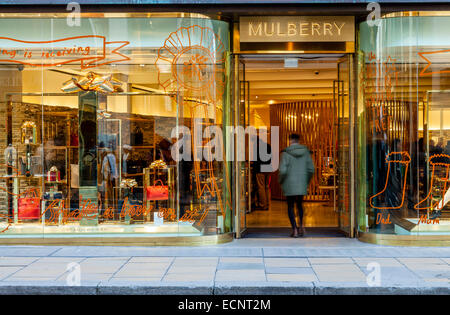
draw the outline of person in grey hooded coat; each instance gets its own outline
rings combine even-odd
[[[309,150],[306,146],[299,144],[300,136],[297,134],[291,134],[289,137],[289,146],[282,151],[279,172],[279,181],[284,195],[286,196],[288,205],[288,214],[293,231],[291,237],[304,236],[303,219],[303,208],[302,204],[303,200],[303,196],[307,194],[308,185],[314,173],[314,165]],[[299,225],[297,228],[294,206],[295,203],[297,203],[299,218]]]

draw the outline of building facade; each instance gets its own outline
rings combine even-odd
[[[326,203],[331,210],[323,216],[333,221],[333,226],[350,237],[381,244],[412,245],[447,245],[450,241],[450,134],[446,119],[449,114],[450,22],[449,5],[445,2],[430,4],[379,1],[379,5],[345,0],[339,5],[318,1],[286,1],[275,5],[267,1],[215,1],[210,3],[191,1],[81,1],[67,5],[65,1],[53,1],[48,5],[36,5],[29,1],[0,1],[0,98],[0,231],[0,244],[118,244],[122,245],[207,244],[224,242],[244,236],[249,223],[253,189],[251,171],[254,135],[266,136],[271,146],[272,198],[283,198],[276,181],[277,161],[290,133],[299,133],[312,152],[316,171],[306,198],[311,203]]]

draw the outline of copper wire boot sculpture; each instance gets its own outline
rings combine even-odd
[[[386,180],[384,188],[379,192],[373,196],[369,200],[370,206],[375,209],[384,209],[389,210],[396,209],[400,209],[403,205],[405,197],[406,187],[406,183],[408,170],[411,159],[409,153],[405,151],[401,152],[391,152],[386,155],[386,162],[388,165]],[[405,173],[402,185],[402,194],[401,201],[400,205],[390,207],[386,206],[378,207],[373,204],[373,199],[383,194],[387,190],[389,181],[391,174],[391,163],[397,163],[405,165]]]
[[[413,207],[417,210],[429,210],[427,209],[441,210],[450,199],[450,189],[448,189],[449,174],[450,166],[450,156],[445,154],[436,154],[429,157],[429,162],[432,167],[432,170],[430,184],[430,188],[428,193],[426,197]],[[441,200],[437,202],[433,203],[433,196],[432,192],[436,185],[439,185],[439,183],[443,183],[443,189],[437,189],[441,191]],[[441,166],[445,168],[445,177],[440,177],[436,175],[436,166]],[[420,206],[424,203],[427,203],[427,201],[430,201],[429,205],[425,206]]]

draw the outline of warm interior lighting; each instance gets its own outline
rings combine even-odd
[[[295,115],[288,115],[287,114],[286,119],[297,119],[297,116]]]

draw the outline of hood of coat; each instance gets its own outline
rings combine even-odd
[[[285,152],[290,155],[296,158],[304,155],[309,152],[308,148],[306,146],[299,144],[293,144],[283,150],[283,152]]]

